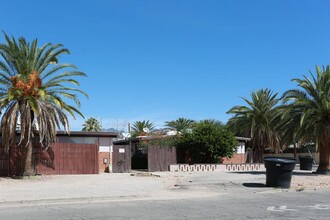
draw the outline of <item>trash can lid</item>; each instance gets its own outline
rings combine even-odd
[[[264,161],[278,163],[292,164],[295,163],[293,164],[297,163],[297,160],[293,158],[289,158],[277,157],[266,157],[265,156]]]

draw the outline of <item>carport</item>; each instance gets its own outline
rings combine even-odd
[[[38,174],[54,175],[67,174],[97,174],[101,171],[102,172],[106,169],[110,160],[110,149],[112,146],[113,138],[117,137],[117,133],[107,132],[79,132],[81,131],[70,132],[70,135],[60,131],[57,134],[57,142],[51,145],[47,150],[43,150],[37,142],[34,143],[33,152],[33,157],[35,169]],[[10,150],[9,154],[5,154],[2,147],[0,147],[0,176],[11,176],[20,175],[22,171],[22,149],[14,145]],[[100,152],[101,150],[106,152]]]

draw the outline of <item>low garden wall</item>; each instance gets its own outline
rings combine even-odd
[[[265,170],[264,165],[262,164],[257,163],[255,164],[195,164],[191,165],[187,164],[182,164],[170,165],[170,171],[173,172],[202,172],[223,171],[256,171]]]

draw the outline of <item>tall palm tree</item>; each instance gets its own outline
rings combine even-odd
[[[82,131],[88,131],[97,132],[101,131],[101,126],[100,122],[96,119],[92,117],[89,117],[91,118],[87,119],[83,125],[83,127]]]
[[[276,150],[280,148],[280,134],[277,130],[278,117],[279,113],[277,106],[279,100],[277,97],[277,93],[273,94],[272,90],[266,89],[260,89],[251,93],[251,101],[245,98],[241,98],[248,104],[245,106],[235,106],[228,111],[227,114],[234,114],[234,116],[228,120],[228,126],[235,134],[250,137],[252,138],[251,144],[253,149],[257,152],[257,158],[254,159],[259,163],[262,159],[263,152],[266,147],[270,147]]]
[[[144,120],[142,121],[138,121],[134,122],[131,128],[132,137],[148,135],[149,132],[155,128],[154,124],[148,120]]]
[[[77,108],[81,105],[77,94],[88,95],[76,88],[67,87],[71,84],[79,87],[79,83],[73,78],[79,76],[86,76],[83,72],[77,71],[75,66],[70,64],[58,64],[59,56],[63,54],[68,54],[69,50],[65,48],[60,44],[55,44],[47,43],[39,48],[37,38],[30,43],[23,36],[18,39],[7,36],[4,32],[5,42],[0,44],[0,109],[3,113],[0,127],[2,135],[2,145],[7,153],[9,148],[16,143],[16,130],[18,122],[20,123],[20,136],[18,144],[22,149],[24,168],[23,175],[32,175],[34,171],[32,157],[32,140],[35,136],[36,130],[39,129],[39,143],[45,148],[56,141],[56,129],[62,127],[69,133],[69,122],[66,114],[68,114],[75,118],[75,113],[83,116]],[[74,105],[67,103],[65,98],[72,102]]]
[[[320,163],[318,168],[318,172],[323,173],[330,173],[330,67],[329,65],[321,69],[316,65],[316,76],[314,76],[312,72],[310,72],[311,78],[308,78],[305,74],[302,79],[295,79],[291,80],[298,84],[299,89],[294,89],[286,91],[283,96],[283,99],[287,109],[294,112],[296,117],[298,117],[294,124],[299,129],[300,137],[304,137],[308,136],[314,138],[315,142],[318,146],[320,155]]]
[[[188,129],[192,128],[194,121],[189,119],[183,118],[178,118],[178,119],[171,121],[166,121],[165,124],[166,127],[177,131],[183,132],[187,130]]]

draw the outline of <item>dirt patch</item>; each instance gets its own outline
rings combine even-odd
[[[291,188],[295,188],[297,189],[301,188],[310,189],[317,189],[330,188],[330,175],[323,175],[311,174],[309,175],[293,175],[292,178],[291,184]]]

